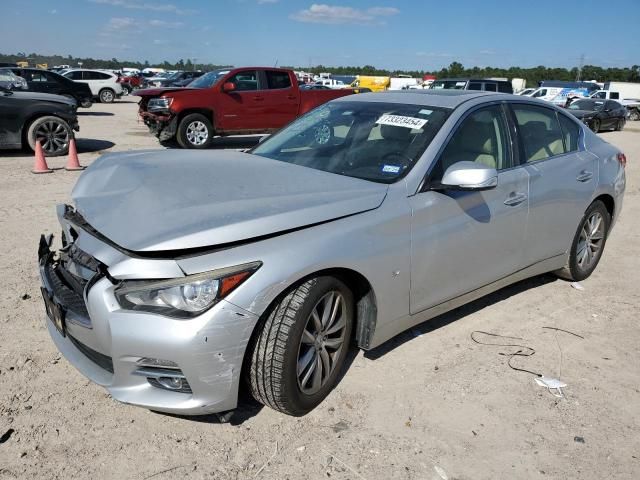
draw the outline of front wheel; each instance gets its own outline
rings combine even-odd
[[[345,284],[333,277],[324,276],[310,279],[289,291],[267,314],[263,324],[259,325],[248,352],[249,363],[244,377],[251,393],[256,400],[283,413],[296,416],[304,415],[314,409],[327,396],[337,383],[348,353],[354,314],[354,303],[353,294]]]
[[[177,140],[181,147],[188,149],[202,149],[206,148],[210,145],[213,138],[213,127],[211,122],[208,118],[201,114],[196,113],[187,115],[182,119],[178,127],[177,136]]]
[[[629,115],[629,119],[633,121],[637,121],[640,120],[640,110],[636,109],[638,108],[633,108],[632,110],[631,108]]]
[[[622,131],[624,127],[625,123],[625,120],[623,119],[619,119],[616,125],[615,131]]]
[[[608,235],[611,217],[603,202],[598,200],[592,203],[587,210],[584,215],[575,234],[569,253],[568,261],[564,268],[556,272],[557,275],[563,278],[574,281],[580,281],[589,277],[597,266],[602,255]]]
[[[596,119],[594,119],[591,124],[591,128],[594,133],[598,133],[600,130],[600,120]]]

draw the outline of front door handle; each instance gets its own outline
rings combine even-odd
[[[504,202],[505,205],[510,206],[516,206],[520,204],[526,200],[527,199],[527,195],[523,193],[520,193],[512,192],[509,196]]]
[[[576,178],[577,181],[582,182],[586,182],[592,179],[593,177],[593,173],[589,171],[583,170]]]
[[[257,101],[264,101],[264,97],[258,96],[256,96],[252,98],[254,99],[252,100]]]

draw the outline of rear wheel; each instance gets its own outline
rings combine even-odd
[[[31,149],[35,151],[36,141],[39,141],[44,151],[45,155],[50,157],[64,155],[68,153],[69,143],[72,136],[72,131],[67,122],[60,118],[53,116],[45,116],[37,119],[28,127],[26,139],[28,144]]]
[[[181,121],[178,127],[177,134],[178,143],[184,148],[191,149],[203,149],[208,147],[211,143],[214,133],[211,121],[203,115],[198,113],[194,113],[185,116]]]
[[[623,130],[625,123],[624,119],[619,119],[616,125],[616,131],[620,131]]]
[[[108,88],[104,88],[106,89],[102,89],[99,93],[99,99],[101,103],[112,103],[115,99],[115,92]]]
[[[249,364],[246,373],[246,380],[252,394],[256,400],[281,412],[296,416],[304,415],[319,405],[336,385],[348,352],[354,314],[353,294],[344,283],[333,277],[324,276],[310,279],[291,290],[269,311],[262,325],[259,325],[248,352]]]
[[[630,110],[629,119],[633,121],[637,121],[640,120],[640,110],[636,109],[638,108],[634,108]]]
[[[600,128],[601,124],[599,119],[594,119],[591,124],[591,128],[594,133],[598,133],[600,130]]]
[[[560,277],[574,281],[579,281],[588,278],[596,268],[602,255],[605,245],[611,220],[611,217],[603,202],[597,200],[590,205],[582,219],[573,240],[569,254],[568,262],[563,269],[556,272]]]

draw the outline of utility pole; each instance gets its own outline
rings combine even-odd
[[[581,81],[582,70],[584,65],[585,56],[583,53],[580,58],[580,61],[578,69],[576,81]]]

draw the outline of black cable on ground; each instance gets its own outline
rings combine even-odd
[[[525,340],[521,338],[515,337],[505,336],[482,331],[473,331],[470,336],[475,343],[482,345],[508,347],[515,347],[520,349],[513,353],[498,352],[500,355],[509,357],[507,364],[511,369],[531,374],[541,378],[544,375],[529,370],[513,366],[511,362],[514,357],[529,357],[535,354],[535,350],[533,348],[523,345],[518,344],[496,343],[484,342],[477,339],[474,335],[484,335],[496,338],[500,338],[516,340]]]

